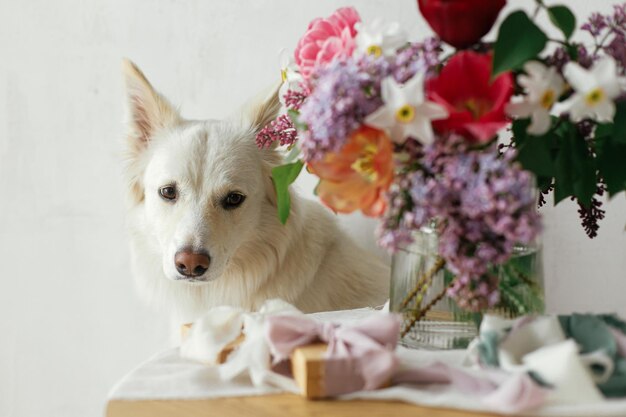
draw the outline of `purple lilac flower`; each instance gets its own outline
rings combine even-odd
[[[478,309],[493,305],[499,299],[495,293],[497,286],[489,276],[489,266],[506,262],[510,257],[516,244],[530,244],[540,230],[540,220],[535,208],[535,200],[531,175],[514,162],[514,151],[510,150],[500,157],[495,148],[479,151],[470,150],[458,138],[452,137],[447,140],[442,139],[425,148],[420,168],[400,178],[399,183],[392,186],[389,201],[389,208],[380,231],[381,244],[396,245],[406,239],[406,230],[417,230],[436,218],[440,225],[439,252],[446,261],[448,269],[457,275],[458,279],[448,293],[467,308]],[[408,196],[400,194],[398,190],[408,190]]]
[[[620,5],[614,5],[613,22],[616,26],[623,27],[626,23],[626,3],[624,3]]]
[[[300,109],[300,120],[306,124],[308,129],[302,133],[301,149],[305,160],[316,160],[322,158],[326,153],[339,151],[350,133],[360,126],[364,118],[380,106],[382,102],[379,96],[372,91],[380,80],[371,76],[366,65],[362,65],[352,57],[338,59],[317,70],[312,77],[313,86],[311,94]],[[381,59],[376,61],[385,62]]]
[[[606,17],[599,13],[595,12],[590,15],[588,22],[587,22],[581,26],[581,29],[589,32],[594,38],[599,36],[606,27],[608,27]]]
[[[400,82],[405,82],[419,71],[429,72],[438,64],[441,48],[439,40],[432,38],[423,43],[411,44],[400,51],[393,58],[368,56],[339,58],[324,66],[317,68],[310,79],[312,91],[300,109],[300,120],[309,128],[301,133],[302,139],[300,144],[304,159],[308,161],[322,158],[326,153],[339,151],[350,134],[363,123],[364,118],[381,106],[380,87],[382,80],[390,75]]]
[[[581,26],[581,29],[587,31],[592,35],[596,47],[592,58],[597,59],[599,53],[603,52],[615,59],[619,65],[622,74],[626,73],[626,3],[618,5],[614,5],[612,13],[604,15],[597,13],[593,13],[587,22]]]
[[[407,223],[413,224],[415,222],[404,217],[408,213],[412,213],[411,209],[412,201],[407,191],[410,185],[406,173],[400,173],[395,176],[394,181],[387,192],[388,207],[384,217],[378,226],[377,233],[379,237],[378,241],[379,245],[394,251],[406,246],[412,242],[411,234],[415,227],[407,227]]]
[[[588,32],[593,38],[595,46],[594,50],[590,51],[582,45],[578,45],[577,56],[576,61],[583,67],[588,68],[592,66],[593,62],[599,58],[601,51],[615,59],[619,66],[622,74],[626,73],[626,3],[613,6],[613,12],[605,15],[596,12],[591,14],[587,22],[582,25],[581,29]],[[551,57],[547,57],[547,64],[554,66],[561,72],[564,65],[571,60],[570,56],[565,48],[557,48]]]
[[[428,75],[432,75],[434,71],[441,63],[440,55],[442,51],[441,39],[434,37],[426,38],[423,43],[412,43],[398,52],[395,58],[393,73],[395,80],[402,83],[405,82],[418,72],[424,72]]]
[[[604,48],[605,52],[616,60],[621,69],[622,73],[624,73],[626,68],[626,32],[621,32],[615,34],[615,35],[609,44]]]
[[[564,66],[571,61],[570,55],[564,47],[560,47],[555,50],[552,55],[547,57],[546,61],[546,65],[553,66],[562,74]],[[590,68],[596,58],[596,56],[590,53],[584,45],[577,45],[577,61],[583,68]]]
[[[589,238],[594,238],[597,236],[599,228],[599,221],[604,219],[606,213],[604,209],[602,209],[602,202],[601,198],[606,190],[606,186],[601,182],[597,187],[596,192],[590,203],[589,207],[586,207],[580,203],[578,203],[579,208],[578,213],[581,219],[583,228],[584,228],[585,232]]]
[[[449,290],[448,295],[454,298],[459,306],[463,309],[471,311],[482,311],[497,304],[500,299],[500,294],[498,286],[498,277],[494,275],[488,274],[483,275],[477,278],[473,278],[467,274],[459,274]]]

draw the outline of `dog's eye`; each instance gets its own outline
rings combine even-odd
[[[242,204],[246,197],[242,194],[238,192],[230,192],[222,201],[222,207],[228,210],[233,209],[238,207]]]
[[[175,200],[177,197],[177,191],[175,186],[173,185],[169,185],[167,186],[161,187],[159,190],[159,194],[164,200],[171,201]]]

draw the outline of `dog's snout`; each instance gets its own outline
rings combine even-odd
[[[203,275],[208,269],[210,265],[210,257],[206,251],[194,251],[190,248],[186,248],[177,252],[175,256],[175,263],[177,271],[181,274],[187,277],[197,277]]]

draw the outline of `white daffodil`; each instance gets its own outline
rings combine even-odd
[[[282,84],[279,90],[279,99],[283,107],[285,107],[284,96],[288,90],[298,91],[302,90],[300,84],[303,80],[302,76],[299,72],[291,54],[288,53],[286,49],[282,49],[279,54]]]
[[[439,104],[425,100],[423,86],[424,78],[423,73],[418,73],[403,85],[398,84],[393,77],[384,78],[381,85],[381,96],[385,105],[366,117],[365,123],[374,127],[389,130],[393,141],[400,144],[404,142],[408,136],[414,137],[424,144],[431,144],[434,138],[431,121],[446,118],[448,114],[447,110]]]
[[[611,122],[615,114],[615,105],[613,100],[621,94],[620,82],[615,61],[610,57],[606,56],[596,62],[592,68],[588,70],[573,62],[567,63],[564,69],[564,76],[576,93],[566,102],[572,122],[577,122],[589,118],[602,122]]]
[[[363,53],[369,55],[373,55],[377,57],[382,55],[387,56],[393,55],[397,49],[406,44],[407,38],[405,31],[400,26],[397,22],[389,23],[385,23],[382,19],[378,18],[367,24],[360,22],[356,22],[355,29],[357,30],[356,43],[357,48],[354,53]]]
[[[527,75],[521,75],[517,78],[519,83],[525,90],[526,94],[520,102],[511,103],[507,106],[506,110],[508,114],[514,117],[531,118],[531,123],[526,131],[530,134],[537,135],[541,135],[545,133],[550,129],[551,123],[550,111],[558,98],[563,92],[564,88],[564,81],[554,67],[548,67],[541,63],[536,61],[529,61],[524,65],[524,69]]]

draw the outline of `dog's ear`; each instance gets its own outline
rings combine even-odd
[[[167,100],[154,89],[139,68],[128,59],[123,59],[122,68],[125,81],[129,123],[127,137],[127,147],[128,171],[132,198],[137,203],[143,201],[143,187],[141,183],[142,168],[141,156],[148,145],[151,139],[158,130],[174,126],[180,123],[181,119],[178,113]]]
[[[154,89],[140,69],[134,63],[125,58],[122,63],[123,74],[124,74],[130,121],[130,130],[129,139],[133,139],[139,141],[141,145],[145,146],[157,130],[174,125],[180,122],[180,117],[178,113],[167,100]]]
[[[255,135],[278,116],[281,105],[279,98],[279,90],[282,83],[276,83],[247,102],[239,113],[244,116],[246,123]],[[259,149],[263,160],[263,175],[265,179],[265,189],[267,198],[274,207],[277,203],[276,196],[276,192],[273,184],[271,170],[282,163],[282,156],[276,149],[276,144],[274,144],[267,148]]]
[[[249,124],[254,131],[257,132],[264,128],[269,123],[277,117],[281,106],[279,98],[279,91],[281,83],[278,83],[273,85],[250,100],[244,107],[242,112],[246,117]]]

